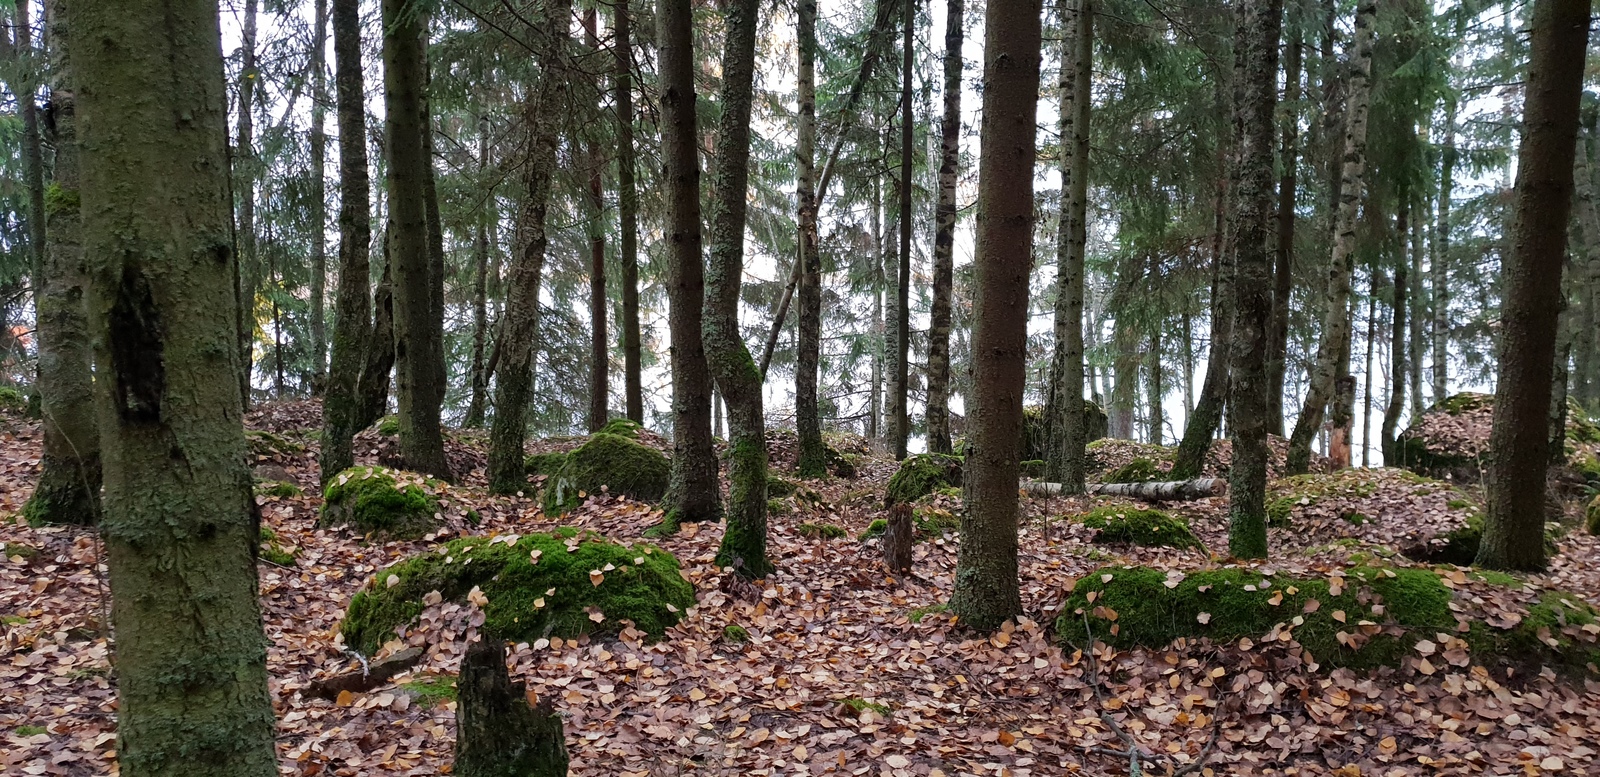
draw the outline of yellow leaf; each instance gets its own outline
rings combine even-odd
[[[689,690],[689,698],[693,701],[699,701],[705,699],[707,696],[702,690],[697,687]]]
[[[1273,596],[1269,598],[1268,603],[1273,606],[1277,606],[1281,604],[1284,598],[1282,590],[1274,592]]]
[[[1331,613],[1331,617],[1336,621],[1342,623],[1346,623],[1346,613],[1342,610],[1336,610]]]
[[[354,694],[349,690],[343,690],[338,695],[336,701],[336,705],[340,707],[347,707],[352,705],[354,700]]]
[[[589,571],[589,577],[593,586],[597,587],[602,584],[605,578],[604,573],[597,569]]]

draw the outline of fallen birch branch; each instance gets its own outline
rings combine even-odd
[[[1197,499],[1224,494],[1226,490],[1226,481],[1221,478],[1199,478],[1194,480],[1138,483],[1117,483],[1097,484],[1089,486],[1088,493],[1095,495],[1122,496],[1149,501],[1176,501]],[[1022,489],[1031,496],[1055,496],[1062,494],[1062,484],[1054,482],[1043,482],[1036,481],[1023,484]]]

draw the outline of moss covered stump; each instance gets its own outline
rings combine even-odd
[[[421,475],[373,466],[357,466],[343,471],[334,477],[326,488],[319,525],[327,527],[348,526],[363,534],[372,534],[395,539],[409,539],[421,537],[439,526],[440,503],[422,487],[429,482]]]
[[[941,488],[961,486],[963,459],[958,456],[938,454],[917,454],[905,459],[887,484],[885,507],[891,507],[896,504],[913,502]]]
[[[693,586],[680,575],[677,559],[652,544],[620,545],[594,533],[565,528],[551,534],[462,538],[383,570],[351,602],[341,628],[346,644],[370,655],[423,613],[430,593],[437,592],[441,601],[464,601],[476,586],[488,601],[483,606],[486,631],[506,639],[532,641],[546,636],[573,637],[583,634],[614,635],[630,620],[639,631],[660,638],[695,602]]]
[[[566,777],[569,766],[562,721],[547,697],[530,706],[524,685],[510,680],[505,661],[503,644],[499,638],[486,638],[470,646],[462,663],[457,683],[457,735],[453,773],[462,777]]]
[[[1165,511],[1153,509],[1140,509],[1122,506],[1107,506],[1094,509],[1080,517],[1080,523],[1097,530],[1093,542],[1105,544],[1129,544],[1145,547],[1163,547],[1204,549],[1203,545],[1186,520],[1175,517]]]
[[[604,487],[611,493],[646,502],[659,501],[666,493],[670,476],[670,460],[660,452],[625,436],[607,433],[596,433],[582,446],[568,454],[560,469],[549,479],[544,490],[543,509],[547,515],[563,514],[579,506],[588,495],[599,493]]]

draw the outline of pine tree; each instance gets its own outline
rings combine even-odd
[[[318,394],[323,392],[326,379],[325,287],[326,281],[326,199],[325,166],[326,148],[325,119],[328,100],[326,83],[327,73],[325,54],[329,19],[328,0],[314,0],[314,32],[309,60],[312,80],[312,123],[310,143],[310,170],[313,206],[310,304],[311,308],[312,392]]]
[[[800,446],[798,470],[802,477],[826,477],[826,453],[821,434],[818,382],[820,366],[821,310],[821,262],[818,241],[818,194],[816,175],[816,150],[817,128],[815,82],[817,0],[799,0],[797,20],[798,85],[799,109],[796,153],[798,241],[799,245],[798,330],[795,403],[796,425]],[[890,413],[893,418],[893,390],[891,386]]]
[[[1063,68],[1059,86],[1062,147],[1060,165],[1063,187],[1062,207],[1057,230],[1057,280],[1055,310],[1055,350],[1052,364],[1051,429],[1047,475],[1061,484],[1067,494],[1082,493],[1085,487],[1087,427],[1084,404],[1084,281],[1087,232],[1087,195],[1093,55],[1093,7],[1090,0],[1079,0],[1064,13],[1063,28],[1071,32],[1063,40]]]
[[[620,228],[618,259],[622,274],[622,329],[627,417],[638,423],[644,422],[642,393],[637,241],[638,200],[635,179],[635,157],[633,133],[632,57],[631,33],[632,23],[628,0],[616,0],[613,10],[614,40],[616,72],[613,82],[617,115],[618,197]]]
[[[943,106],[933,262],[931,323],[929,339],[926,418],[928,449],[936,453],[951,453],[952,443],[949,420],[950,340],[952,305],[954,236],[957,217],[956,187],[960,160],[961,100],[963,63],[962,50],[964,38],[964,0],[947,0],[945,51],[943,62]]]

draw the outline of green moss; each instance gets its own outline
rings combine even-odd
[[[1363,526],[1368,520],[1367,516],[1357,511],[1349,511],[1341,515],[1342,519],[1351,524],[1357,526]]]
[[[1261,637],[1278,625],[1284,628],[1321,663],[1336,666],[1366,667],[1397,664],[1420,638],[1455,629],[1450,590],[1429,570],[1358,567],[1345,570],[1345,585],[1335,597],[1326,578],[1298,579],[1267,577],[1251,569],[1216,569],[1190,573],[1173,587],[1167,587],[1167,572],[1150,568],[1107,568],[1097,570],[1078,582],[1056,627],[1065,642],[1082,645],[1085,637],[1084,613],[1096,638],[1118,646],[1162,647],[1179,638],[1207,637],[1222,642]],[[1360,622],[1365,620],[1377,625],[1397,625],[1400,633],[1365,634]],[[1334,613],[1343,612],[1347,622],[1337,622]],[[1373,613],[1372,604],[1382,604],[1382,614]],[[1319,604],[1307,613],[1311,599]],[[1339,640],[1342,631],[1349,642]]]
[[[840,701],[841,705],[846,707],[858,714],[865,710],[871,710],[880,715],[887,716],[891,714],[892,710],[888,705],[877,702],[872,702],[860,697],[852,697]]]
[[[330,482],[325,492],[319,526],[350,526],[364,534],[375,534],[392,538],[417,538],[436,527],[440,505],[436,499],[415,482],[402,482],[404,475],[397,479],[397,472],[382,467],[358,466],[343,471]]]
[[[552,476],[556,475],[565,464],[567,459],[567,453],[542,453],[527,455],[524,460],[526,474]]]
[[[10,626],[26,624],[30,621],[27,617],[18,615],[0,615],[0,625]]]
[[[786,515],[793,512],[793,507],[786,499],[774,498],[768,500],[768,512],[769,516],[777,516]]]
[[[1468,499],[1462,498],[1456,498],[1448,501],[1446,505],[1448,509],[1456,510],[1471,509],[1476,507],[1475,503]]]
[[[0,542],[0,558],[8,559],[18,557],[28,560],[36,559],[41,553],[38,549],[18,543],[12,542]]]
[[[783,498],[795,494],[800,487],[793,481],[774,475],[769,474],[767,484],[767,493],[770,498]]]
[[[963,461],[961,457],[939,454],[918,454],[907,458],[891,478],[887,486],[885,506],[913,502],[939,488],[961,485]]]
[[[1464,525],[1440,535],[1425,543],[1406,550],[1407,555],[1419,561],[1452,564],[1463,567],[1472,565],[1477,555],[1483,532],[1484,520],[1481,514],[1474,514],[1468,518]],[[1558,535],[1552,532],[1553,524],[1546,524],[1545,545],[1547,555],[1553,555],[1559,551]]]
[[[409,694],[418,705],[424,709],[431,709],[443,703],[456,700],[457,696],[456,681],[454,677],[439,675],[426,675],[399,684],[399,689]]]
[[[917,508],[913,514],[913,524],[918,534],[927,537],[935,537],[949,532],[960,531],[960,519],[958,515],[948,511],[931,507]]]
[[[1024,476],[1035,479],[1044,477],[1046,462],[1042,460],[1028,460],[1021,462],[1021,472]]]
[[[1286,528],[1292,525],[1292,510],[1299,505],[1299,498],[1290,496],[1286,496],[1269,500],[1266,505],[1267,525],[1273,528]]]
[[[570,453],[558,473],[552,477],[544,490],[543,507],[545,514],[552,516],[562,514],[580,505],[586,496],[597,493],[605,486],[611,493],[646,502],[656,502],[666,494],[670,476],[670,461],[658,451],[621,435],[602,433],[592,436],[588,442]]]
[[[964,493],[961,487],[957,486],[945,486],[935,490],[935,494],[941,496],[959,499],[964,499]]]
[[[603,425],[595,434],[611,434],[625,437],[631,439],[637,439],[643,427],[639,423],[627,418],[613,418]]]
[[[13,386],[0,386],[0,411],[19,413],[26,412],[29,402],[28,396]]]
[[[1120,506],[1107,506],[1094,509],[1080,517],[1080,521],[1086,526],[1099,530],[1093,540],[1098,543],[1111,544],[1130,544],[1146,547],[1204,548],[1185,520],[1156,509],[1138,509]]]
[[[305,452],[305,446],[280,435],[260,430],[247,430],[245,434],[251,455],[257,458],[269,458],[279,456],[292,456]]]
[[[376,426],[377,433],[383,436],[397,436],[399,433],[399,421],[397,415],[388,415],[379,420]]]
[[[1448,397],[1435,403],[1430,410],[1439,410],[1451,415],[1459,415],[1465,412],[1493,407],[1493,395],[1469,392],[1462,392]]]
[[[937,614],[947,612],[949,608],[947,603],[939,603],[931,605],[915,608],[908,613],[908,620],[912,623],[919,623],[926,617],[931,614]]]
[[[723,639],[730,644],[742,644],[748,642],[750,638],[748,631],[744,628],[736,624],[728,624],[723,631]]]
[[[304,492],[295,484],[282,481],[265,481],[256,484],[255,489],[256,495],[261,496],[288,498],[303,496]]]
[[[848,536],[848,532],[842,527],[829,523],[812,523],[808,522],[798,525],[797,532],[804,538],[825,540],[840,539]]]
[[[1600,494],[1597,494],[1595,498],[1589,503],[1586,509],[1585,524],[1586,530],[1591,534],[1600,535]]]
[[[48,733],[47,727],[33,725],[21,725],[13,729],[13,733],[20,737],[30,737]]]
[[[267,544],[263,543],[258,550],[259,559],[284,567],[295,567],[295,553],[276,544]]]
[[[78,190],[63,187],[57,182],[53,181],[47,185],[45,195],[45,212],[49,215],[77,213],[81,206],[81,198]]]
[[[1125,465],[1111,472],[1103,478],[1103,482],[1110,483],[1133,483],[1154,482],[1160,479],[1162,473],[1155,461],[1142,457],[1137,457]]]
[[[882,536],[886,533],[887,525],[886,519],[874,519],[868,526],[859,536],[859,539],[864,540]]]
[[[422,612],[426,595],[437,590],[444,601],[464,601],[475,586],[487,597],[485,629],[502,639],[532,641],[545,636],[574,637],[582,634],[615,635],[627,620],[652,637],[660,637],[695,603],[693,587],[681,576],[676,558],[648,543],[626,546],[610,542],[596,533],[560,528],[556,533],[523,535],[514,543],[483,537],[462,538],[381,571],[351,602],[341,630],[347,644],[370,655]],[[592,620],[591,613],[603,615],[603,620]]]
[[[1560,591],[1546,591],[1515,626],[1509,629],[1494,628],[1482,623],[1474,623],[1466,636],[1471,651],[1478,656],[1497,659],[1502,663],[1517,665],[1547,664],[1569,669],[1581,670],[1592,664],[1600,664],[1600,647],[1591,639],[1581,643],[1565,632],[1567,628],[1591,626],[1600,621],[1600,614],[1580,596]]]
[[[1508,588],[1523,588],[1524,582],[1507,573],[1491,570],[1474,570],[1470,576],[1476,579],[1490,584]]]
[[[1600,425],[1592,418],[1588,414],[1576,399],[1568,395],[1567,430],[1566,436],[1569,441],[1581,443],[1600,443]]]

